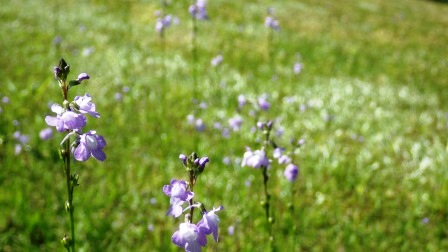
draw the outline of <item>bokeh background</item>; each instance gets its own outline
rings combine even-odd
[[[265,251],[268,243],[263,210],[259,203],[264,197],[261,170],[240,166],[246,146],[256,149],[261,147],[261,134],[252,130],[257,121],[273,120],[276,133],[273,137],[278,145],[292,151],[291,142],[303,139],[306,143],[294,152],[294,162],[300,166],[300,177],[292,184],[283,177],[283,167],[273,160],[270,170],[269,189],[273,196],[275,243],[279,251],[448,251],[448,133],[448,5],[442,1],[406,0],[344,0],[234,1],[216,0],[207,2],[208,20],[197,21],[196,51],[198,60],[193,59],[192,20],[188,12],[189,1],[169,1],[164,8],[161,1],[89,1],[85,0],[47,1],[18,0],[1,2],[0,15],[0,251],[63,251],[60,240],[69,230],[69,220],[64,208],[66,197],[65,179],[57,148],[64,135],[56,132],[50,140],[42,140],[38,135],[46,126],[44,117],[51,114],[49,104],[63,102],[52,71],[62,56],[71,66],[71,78],[75,79],[78,73],[87,72],[92,79],[70,90],[70,97],[90,93],[102,118],[88,118],[87,126],[105,137],[107,160],[102,162],[92,159],[84,163],[74,162],[73,169],[81,178],[74,196],[77,244],[80,251],[180,251],[170,240],[182,220],[165,216],[170,201],[161,188],[173,178],[188,178],[177,156],[194,152],[211,159],[195,188],[198,199],[210,209],[222,205],[219,242],[209,241],[205,251]],[[239,110],[238,98],[241,94],[251,101],[263,96],[270,104],[270,110],[254,114],[250,104]],[[175,16],[178,21],[165,31],[163,40],[155,28],[157,10]],[[280,30],[272,31],[263,25],[270,6],[279,22]],[[230,129],[229,119],[239,115],[243,122],[239,129]],[[213,66],[210,61],[218,55],[224,56],[221,65]],[[200,131],[195,128],[197,118],[203,121],[205,129]],[[297,62],[302,66],[300,73],[293,71]]]

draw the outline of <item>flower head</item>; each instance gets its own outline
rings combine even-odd
[[[89,75],[86,73],[81,73],[80,75],[79,73],[77,80],[78,82],[82,82],[84,80],[90,79]]]
[[[202,232],[207,235],[212,233],[215,240],[216,241],[218,241],[218,225],[220,221],[219,217],[214,213],[220,211],[224,208],[221,206],[217,208],[215,208],[207,213],[204,214],[202,219],[198,222],[197,226],[198,226],[200,232]]]
[[[50,126],[55,126],[56,128],[59,132],[63,132],[67,130],[79,130],[86,125],[86,120],[85,116],[76,113],[71,111],[67,111],[63,109],[60,105],[56,104],[52,104],[51,110],[57,114],[57,117],[47,116],[45,118],[46,123]]]
[[[39,134],[39,136],[42,140],[46,140],[50,139],[53,135],[53,132],[51,128],[46,128],[42,130],[41,130]]]
[[[260,109],[265,111],[269,110],[270,106],[270,104],[267,100],[266,97],[262,96],[258,98],[258,104],[260,108]]]
[[[180,216],[182,212],[182,204],[187,201],[188,201],[193,198],[194,194],[193,192],[189,191],[187,191],[187,186],[186,181],[182,180],[171,179],[170,185],[164,185],[163,187],[163,191],[166,195],[171,197],[170,199],[170,203],[171,205],[167,213],[167,215],[172,215],[176,217]]]
[[[254,168],[267,167],[268,167],[270,163],[263,150],[259,150],[251,151],[248,147],[247,150],[244,154],[244,155],[241,166],[242,164],[243,168],[245,166],[249,166]]]
[[[96,134],[96,131],[90,131],[86,133],[79,136],[79,142],[78,146],[74,149],[74,158],[79,161],[84,161],[88,160],[92,156],[100,161],[104,161],[106,158],[103,148],[106,146],[106,142],[102,136]]]
[[[195,4],[191,5],[189,8],[189,12],[192,17],[197,19],[200,20],[207,20],[208,18],[208,16],[206,10],[206,1],[204,0],[197,0]]]
[[[171,15],[165,15],[165,16],[161,18],[157,18],[156,24],[155,28],[157,32],[161,33],[163,31],[167,28],[171,26],[172,22],[173,19]]]
[[[203,249],[201,248],[207,244],[206,235],[200,231],[197,225],[189,223],[181,223],[179,226],[179,230],[174,233],[172,237],[172,242],[178,246],[185,249],[185,251],[190,252],[199,252]]]
[[[223,60],[223,56],[221,55],[219,55],[215,57],[211,60],[211,65],[215,67],[216,66],[218,66]]]
[[[295,181],[297,178],[299,171],[299,167],[291,163],[287,165],[285,170],[284,173],[285,178],[291,182]]]
[[[100,114],[94,110],[96,110],[96,108],[95,104],[91,102],[91,97],[90,95],[86,93],[84,96],[76,96],[74,100],[74,101],[79,107],[79,112],[84,113],[88,113],[92,116],[98,118],[100,117]]]

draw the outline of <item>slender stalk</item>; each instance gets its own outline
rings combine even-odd
[[[189,181],[190,191],[193,192],[194,190],[195,179],[194,175],[194,171],[191,170],[189,173]],[[191,224],[193,220],[194,207],[192,207],[191,206],[190,211],[189,220]],[[191,198],[189,202],[190,206],[194,204],[193,198],[192,200]]]
[[[74,216],[73,195],[73,191],[74,187],[77,182],[73,181],[71,172],[70,163],[71,159],[70,144],[70,138],[66,138],[65,145],[62,153],[64,164],[64,169],[66,177],[67,188],[68,198],[66,208],[68,210],[70,217],[70,223],[71,237],[70,242],[71,252],[75,252],[75,239]],[[68,95],[68,89],[67,85],[66,80],[63,80],[61,87],[64,100],[67,101]]]
[[[274,243],[274,238],[272,230],[273,218],[271,217],[270,210],[270,202],[271,196],[268,191],[268,184],[269,176],[267,172],[268,167],[262,166],[263,182],[264,185],[265,201],[263,205],[265,210],[266,215],[267,227],[269,235],[270,250],[275,252]],[[269,145],[270,141],[270,133],[271,129],[269,127],[265,132],[265,136],[266,136],[263,149],[264,149],[265,153],[266,157],[267,155],[267,149]]]

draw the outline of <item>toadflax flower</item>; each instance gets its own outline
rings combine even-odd
[[[63,132],[67,130],[79,130],[86,125],[86,117],[82,115],[76,113],[72,111],[68,111],[64,110],[61,106],[57,104],[53,104],[50,109],[58,115],[55,117],[50,116],[46,116],[45,119],[46,123],[50,126],[55,126],[56,128],[59,132]]]
[[[78,146],[74,149],[74,158],[79,161],[84,161],[88,160],[92,156],[100,161],[104,161],[106,158],[103,148],[106,146],[106,142],[102,136],[96,134],[96,131],[90,131],[86,133],[79,136],[79,142]]]
[[[298,175],[299,171],[299,167],[291,163],[287,165],[285,170],[284,173],[285,178],[291,182],[295,181]]]
[[[170,199],[170,203],[171,205],[168,210],[167,215],[171,215],[175,217],[176,218],[181,215],[183,210],[182,208],[182,204],[187,201],[188,201],[193,198],[194,194],[193,192],[187,191],[187,186],[186,181],[182,180],[179,180],[173,179],[170,181],[170,185],[164,185],[163,187],[163,191],[166,195],[171,197]]]
[[[197,0],[195,4],[191,5],[189,8],[189,12],[192,17],[197,19],[200,20],[207,20],[208,18],[208,16],[206,10],[206,1],[204,0]]]
[[[218,241],[218,225],[220,221],[218,216],[214,213],[223,210],[222,206],[217,207],[219,208],[215,208],[207,213],[204,214],[202,219],[199,221],[197,225],[199,229],[199,231],[207,235],[212,233],[215,240],[216,241]]]
[[[96,118],[98,118],[101,116],[100,115],[97,111],[96,113],[96,108],[95,104],[91,102],[91,97],[90,95],[86,93],[84,96],[76,96],[74,100],[74,101],[79,107],[79,112],[83,113],[87,113]]]
[[[178,246],[185,249],[185,251],[190,252],[198,252],[202,251],[202,247],[207,244],[206,234],[202,233],[199,229],[197,225],[189,223],[181,223],[179,226],[179,230],[174,233],[172,237],[172,242]]]
[[[244,154],[241,166],[249,166],[254,168],[267,167],[268,167],[270,163],[264,151],[262,150],[255,150],[253,153],[248,147],[247,150]]]

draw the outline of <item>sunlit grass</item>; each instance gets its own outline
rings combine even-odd
[[[173,178],[186,177],[177,155],[194,151],[212,160],[194,190],[209,208],[222,203],[220,243],[208,243],[206,250],[229,251],[258,251],[266,243],[263,210],[260,206],[262,183],[260,170],[240,167],[238,160],[243,155],[245,146],[256,147],[259,136],[250,133],[253,122],[246,109],[241,112],[245,120],[241,130],[227,139],[212,127],[215,120],[224,123],[237,112],[237,98],[240,93],[252,98],[267,93],[273,109],[261,115],[263,119],[276,119],[277,125],[285,127],[285,134],[275,141],[286,147],[291,138],[304,138],[306,143],[295,156],[301,173],[294,185],[297,192],[294,218],[287,215],[289,184],[283,181],[283,168],[275,164],[271,173],[276,240],[282,251],[313,250],[387,250],[442,251],[448,249],[447,229],[448,179],[447,162],[448,62],[447,5],[428,1],[343,1],[290,1],[273,3],[282,29],[274,35],[276,71],[278,79],[274,82],[268,68],[267,31],[263,24],[269,1],[209,1],[210,21],[199,23],[198,48],[200,101],[209,104],[208,109],[196,111],[207,123],[206,132],[197,135],[185,118],[196,109],[192,101],[190,22],[187,2],[173,1],[166,11],[180,18],[180,24],[169,28],[166,34],[167,87],[161,89],[161,48],[154,26],[158,1],[129,1],[127,5],[102,1],[48,1],[44,3],[23,0],[3,4],[1,9],[0,68],[0,97],[9,96],[11,103],[0,103],[0,251],[29,250],[62,250],[59,240],[68,230],[64,209],[65,195],[64,176],[56,148],[61,140],[60,134],[45,142],[39,139],[38,132],[45,127],[44,116],[50,113],[47,103],[59,101],[60,93],[51,71],[62,56],[72,65],[72,73],[88,72],[91,77],[87,85],[76,87],[76,93],[90,92],[101,115],[99,120],[90,120],[89,125],[106,137],[107,162],[75,163],[74,168],[81,176],[75,196],[78,248],[87,251],[177,251],[170,238],[180,222],[165,215],[169,203],[161,188]],[[17,130],[30,136],[29,148],[16,157],[12,133]],[[295,77],[292,68],[298,52],[301,56],[304,70]],[[216,70],[209,61],[218,54],[224,55],[223,64]],[[166,90],[164,105],[159,102],[160,90]],[[221,160],[229,156],[234,164],[226,166]],[[298,225],[297,234],[292,234],[291,225],[293,221]],[[113,98],[118,91],[124,96],[120,102]],[[235,235],[229,235],[226,228],[235,226]],[[199,139],[198,150],[193,150],[194,139]],[[59,35],[62,41],[57,47],[53,41]],[[292,247],[292,236],[297,238],[296,247]],[[159,113],[162,106],[167,113]]]

